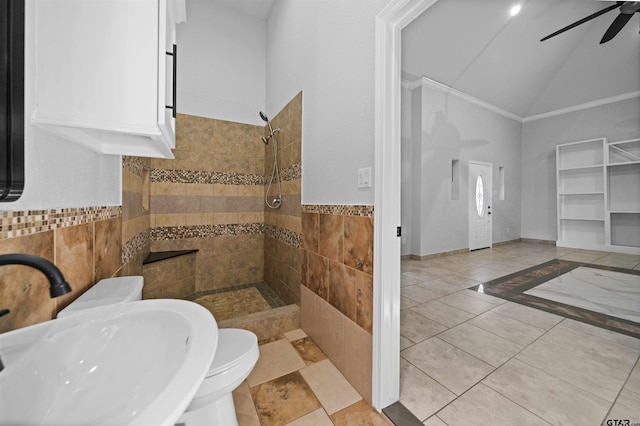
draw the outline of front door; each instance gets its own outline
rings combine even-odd
[[[490,247],[492,246],[492,216],[491,212],[492,176],[492,164],[473,161],[469,161],[469,204],[468,208],[469,226],[469,250],[473,250]]]

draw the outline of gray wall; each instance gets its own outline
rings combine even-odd
[[[606,136],[609,142],[640,138],[640,98],[627,100],[547,118],[525,122],[523,126],[522,147],[522,237],[555,241],[557,236],[555,145]]]
[[[302,200],[304,204],[323,204],[372,205],[374,201],[374,188],[357,188],[358,168],[373,167],[375,162],[374,106],[375,84],[375,16],[388,4],[390,0],[332,0],[314,1],[280,0],[274,3],[267,25],[266,86],[266,111],[280,111],[298,92],[303,91],[303,138]]]
[[[460,98],[425,85],[413,90],[413,100],[410,113],[413,121],[413,141],[420,140],[419,144],[413,143],[411,158],[411,184],[407,189],[403,184],[403,193],[410,190],[413,195],[404,194],[404,198],[411,196],[413,205],[411,221],[405,225],[405,235],[411,234],[413,244],[403,246],[405,254],[424,255],[468,248],[468,161],[475,160],[493,164],[493,243],[519,238],[521,231],[521,146],[522,124]],[[459,199],[451,200],[451,164],[453,159],[458,159],[460,164],[459,187]],[[498,200],[499,181],[498,176],[499,165],[505,168],[505,200]]]

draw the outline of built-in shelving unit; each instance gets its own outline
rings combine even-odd
[[[556,146],[557,180],[557,206],[558,230],[557,245],[560,246],[640,254],[640,139],[607,143],[606,137],[560,145]]]
[[[608,200],[607,212],[610,224],[610,244],[617,247],[630,247],[635,248],[635,252],[640,252],[640,139],[608,143],[607,160]]]

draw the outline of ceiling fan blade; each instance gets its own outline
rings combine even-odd
[[[620,13],[608,28],[600,42],[602,44],[607,42],[614,38],[631,18],[632,18],[633,14]]]
[[[609,6],[584,18],[569,25],[541,39],[540,41],[544,41],[550,38],[560,34],[568,30],[580,25],[593,19],[603,14],[620,7],[620,6],[626,2],[620,1],[613,5]]]

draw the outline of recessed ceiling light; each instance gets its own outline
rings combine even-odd
[[[521,8],[521,7],[519,4],[512,6],[509,12],[511,16],[515,16],[516,15],[520,12]]]

